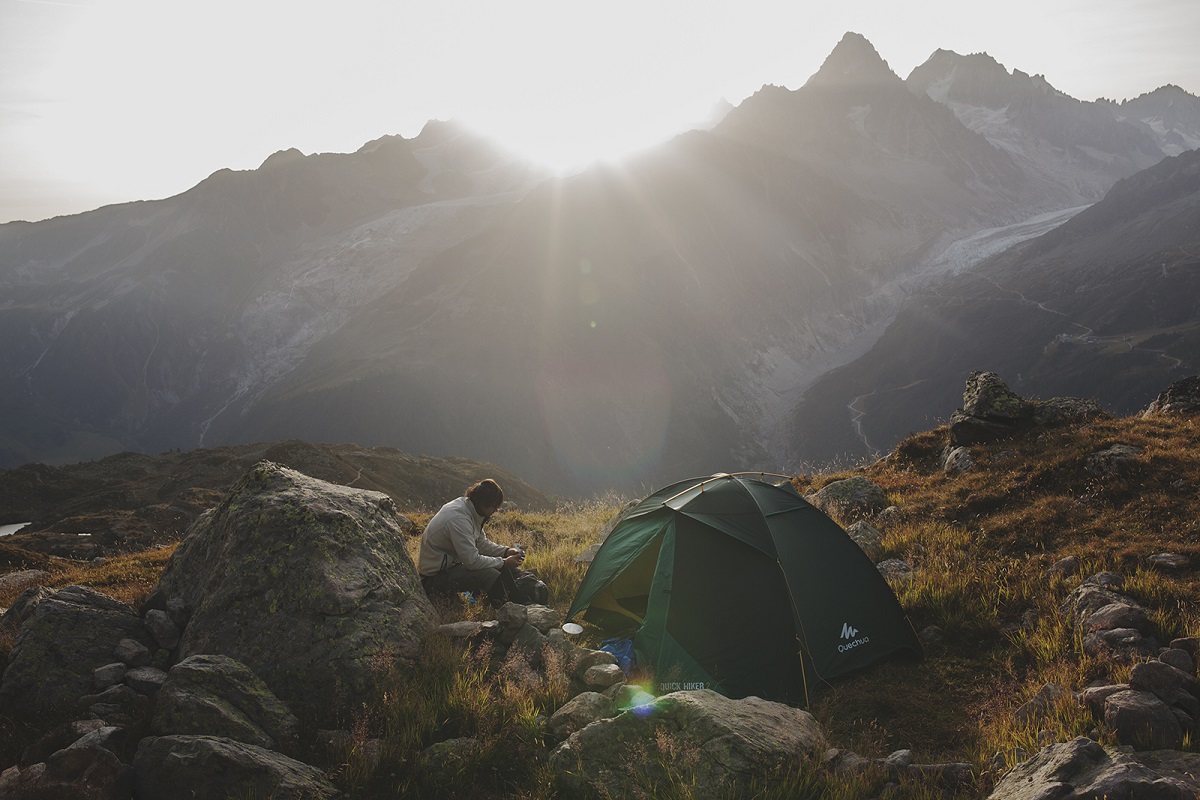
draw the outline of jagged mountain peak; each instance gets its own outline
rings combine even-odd
[[[454,120],[446,120],[430,119],[425,124],[419,134],[413,141],[419,142],[424,146],[431,146],[455,139],[470,132],[465,126]]]
[[[356,152],[361,154],[368,153],[372,153],[391,148],[395,148],[399,147],[407,149],[408,145],[408,141],[398,134],[388,134],[367,142],[359,148]]]
[[[868,86],[893,85],[902,83],[901,79],[896,75],[870,42],[863,35],[853,32],[847,32],[825,60],[820,69],[805,83],[805,88],[856,88]]]
[[[1175,84],[1166,84],[1152,91],[1144,93],[1138,97],[1121,101],[1121,106],[1154,102],[1164,103],[1170,105],[1177,102],[1196,103],[1200,98]]]
[[[259,169],[265,169],[274,167],[304,159],[306,157],[304,153],[296,148],[289,148],[289,149],[277,151],[270,156],[260,165]]]
[[[1022,97],[1041,96],[1070,97],[1051,85],[1043,75],[1030,75],[1018,69],[1009,72],[1005,66],[986,52],[973,53],[965,56],[949,50],[938,49],[924,62],[912,71],[904,83],[915,93],[923,93],[940,102],[965,102],[991,108],[1001,108]]]

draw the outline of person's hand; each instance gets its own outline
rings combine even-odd
[[[522,563],[524,556],[520,551],[516,551],[515,554],[505,556],[503,561],[504,567],[512,569],[517,567]]]
[[[505,554],[505,557],[516,555],[524,555],[523,551],[517,548],[512,547],[508,547]]]

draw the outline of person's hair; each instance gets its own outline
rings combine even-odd
[[[503,503],[504,495],[502,489],[495,480],[488,478],[478,482],[467,489],[466,496],[479,511],[489,507],[497,507]]]

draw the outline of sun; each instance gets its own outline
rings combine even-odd
[[[534,112],[530,109],[508,115],[481,119],[472,126],[504,147],[535,163],[560,173],[577,171],[594,163],[618,161],[665,141],[695,125],[689,123],[685,114],[659,114],[646,119],[645,115],[624,113],[594,105],[574,109],[550,103],[550,107]]]

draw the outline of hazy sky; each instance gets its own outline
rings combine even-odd
[[[736,105],[767,82],[797,88],[812,74],[848,29],[864,34],[902,78],[939,47],[962,53],[987,51],[1008,68],[1043,74],[1056,87],[1079,99],[1132,97],[1171,82],[1200,95],[1200,0],[1007,0],[990,4],[955,0],[808,2],[605,0],[343,0],[339,2],[248,0],[180,3],[169,0],[0,0],[0,221],[43,218],[125,200],[158,198],[182,192],[219,168],[253,169],[274,151],[295,146],[305,152],[349,152],[386,133],[414,137],[429,118],[457,119],[533,157],[557,165],[611,155],[660,140],[704,117],[722,97]]]

